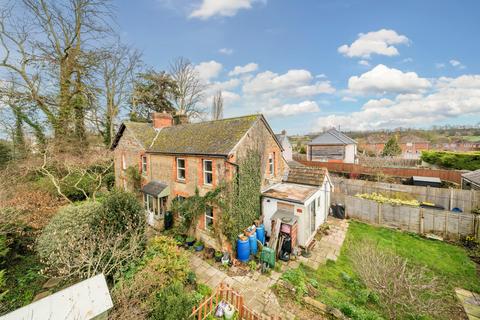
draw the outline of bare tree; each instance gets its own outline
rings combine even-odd
[[[220,90],[213,96],[212,109],[212,120],[218,120],[223,119],[223,102],[222,91]]]
[[[110,13],[108,2],[99,0],[70,0],[63,2],[52,0],[21,0],[17,4],[5,6],[0,13],[0,46],[3,53],[0,59],[0,67],[9,73],[16,82],[21,93],[27,95],[52,128],[57,142],[68,141],[79,146],[85,145],[85,128],[84,119],[86,106],[90,93],[85,80],[95,60],[95,51],[99,45],[98,37],[110,31],[107,21]],[[23,16],[14,13],[22,12]]]
[[[170,75],[176,83],[178,88],[178,93],[172,98],[177,113],[181,114],[185,114],[190,118],[197,118],[206,112],[201,108],[200,103],[204,95],[205,86],[200,79],[198,72],[195,69],[192,63],[187,59],[180,57],[170,65]]]

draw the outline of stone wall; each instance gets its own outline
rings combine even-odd
[[[133,186],[129,184],[126,175],[126,171],[122,166],[122,157],[124,157],[126,164],[126,168],[132,166],[140,170],[141,162],[141,156],[144,154],[145,150],[143,146],[133,135],[130,131],[126,128],[118,144],[114,150],[114,162],[115,184],[117,188],[125,189],[125,185],[127,190],[133,191]]]

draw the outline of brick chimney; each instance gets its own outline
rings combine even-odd
[[[188,116],[185,114],[175,114],[173,117],[175,126],[176,125],[179,125],[188,123]]]
[[[281,132],[282,135],[285,136],[286,136],[286,131],[284,128]]]
[[[153,112],[151,115],[152,123],[154,128],[157,129],[168,127],[171,127],[173,124],[173,119],[171,114],[164,111],[162,112]]]

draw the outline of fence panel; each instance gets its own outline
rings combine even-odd
[[[373,224],[396,228],[422,234],[434,234],[442,237],[446,239],[457,239],[463,236],[472,235],[476,235],[476,215],[469,213],[457,213],[444,210],[437,210],[420,208],[411,206],[382,204],[372,200],[364,199],[347,195],[343,196],[347,217]]]

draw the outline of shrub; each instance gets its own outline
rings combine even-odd
[[[124,193],[115,193],[106,197],[105,202],[101,204],[97,202],[88,202],[77,205],[72,205],[62,208],[45,228],[38,240],[37,249],[39,256],[48,266],[48,271],[59,276],[79,278],[87,278],[101,272],[107,276],[113,276],[126,265],[142,253],[144,246],[144,216],[135,204],[131,202],[132,198]],[[118,208],[118,214],[112,214]]]
[[[114,172],[110,172],[106,174],[103,179],[104,179],[104,183],[108,191],[112,191],[115,186],[115,176]]]
[[[421,159],[428,163],[437,165],[448,168],[462,170],[475,170],[480,169],[480,152],[467,152],[463,153],[459,152],[437,151],[422,151]]]
[[[188,293],[182,283],[174,282],[160,291],[156,296],[153,310],[150,316],[150,319],[157,320],[168,320],[187,319],[191,312],[194,305],[199,302],[201,296],[194,293]]]
[[[7,164],[12,158],[12,154],[11,149],[9,145],[3,141],[0,141],[0,169],[5,167]]]

